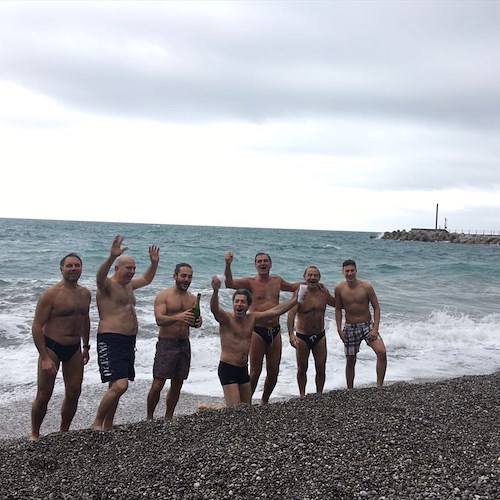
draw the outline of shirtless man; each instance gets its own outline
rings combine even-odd
[[[40,436],[40,428],[47,411],[48,403],[52,395],[57,373],[62,362],[65,394],[61,410],[60,432],[67,432],[76,412],[83,378],[83,368],[89,359],[89,337],[90,327],[89,310],[91,295],[88,289],[78,284],[82,271],[82,260],[76,253],[70,253],[59,262],[62,280],[45,291],[38,300],[32,328],[32,333],[35,345],[39,353],[36,399],[32,403],[30,440],[37,440]]]
[[[147,397],[147,420],[153,420],[154,411],[159,401],[161,391],[165,385],[166,379],[170,379],[171,383],[166,398],[166,407],[165,420],[172,420],[174,411],[179,398],[182,386],[189,373],[191,354],[189,335],[190,326],[198,328],[202,325],[202,319],[200,315],[196,320],[192,310],[197,298],[187,290],[192,282],[193,272],[192,267],[186,263],[178,263],[175,268],[173,275],[175,285],[163,290],[157,294],[154,307],[156,322],[160,328],[153,368],[153,382]]]
[[[378,386],[382,387],[384,381],[387,364],[385,345],[379,333],[380,309],[377,297],[371,284],[357,279],[357,268],[354,260],[345,260],[342,265],[342,272],[346,281],[335,285],[335,316],[338,333],[344,343],[344,348],[346,356],[346,379],[348,389],[352,389],[354,384],[356,357],[363,339],[373,349],[377,356],[376,369]],[[342,309],[345,309],[345,324],[342,330]],[[371,303],[373,310],[373,322],[369,307]]]
[[[138,324],[135,309],[135,301],[134,290],[151,283],[155,275],[159,261],[159,247],[153,245],[149,247],[150,264],[146,271],[138,278],[133,278],[137,268],[134,259],[127,255],[122,255],[129,247],[121,247],[123,240],[122,235],[117,235],[113,240],[108,258],[102,263],[97,272],[97,302],[100,318],[97,334],[97,343],[98,359],[102,382],[108,382],[108,388],[100,403],[92,428],[112,431],[114,418],[120,398],[128,388],[128,380],[134,381],[135,375],[134,367],[136,338],[138,331]],[[109,278],[108,273],[114,261],[114,275]]]
[[[256,322],[264,322],[270,320],[274,320],[297,303],[296,293],[291,299],[265,311],[248,312],[252,302],[252,295],[247,289],[238,289],[234,292],[232,300],[233,312],[227,312],[220,308],[218,294],[221,283],[219,277],[213,276],[212,281],[213,293],[210,304],[212,313],[220,325],[219,331],[221,344],[221,353],[218,374],[223,389],[224,397],[227,406],[232,406],[242,403],[251,404],[252,391],[248,368],[248,357]]]
[[[257,318],[250,349],[250,379],[252,396],[256,388],[262,369],[263,361],[265,355],[267,372],[262,396],[261,404],[267,404],[277,382],[282,349],[282,341],[280,332],[279,315],[269,316]],[[270,275],[272,264],[270,255],[260,252],[255,256],[255,265],[257,272],[256,277],[233,278],[231,268],[233,257],[232,252],[225,252],[225,265],[226,287],[234,289],[247,289],[251,293],[253,300],[251,306],[251,312],[263,312],[279,304],[280,291],[295,292],[301,283],[290,283],[276,275]]]
[[[335,306],[335,300],[326,287],[320,286],[319,282],[321,275],[319,269],[314,266],[309,266],[305,271],[303,276],[306,282],[307,290],[304,299],[300,299],[297,305],[288,312],[287,322],[290,344],[296,349],[297,369],[297,379],[300,397],[305,396],[307,380],[308,360],[311,350],[314,358],[316,371],[316,392],[321,394],[324,388],[327,351],[325,332],[325,315],[326,305]],[[296,335],[294,332],[296,318]]]

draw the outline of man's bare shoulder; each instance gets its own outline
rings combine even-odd
[[[176,286],[171,286],[158,292],[156,296],[156,300],[167,300],[172,297],[172,296],[175,291]]]

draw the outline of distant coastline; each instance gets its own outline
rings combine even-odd
[[[413,228],[409,231],[403,230],[396,230],[391,232],[385,231],[381,238],[389,240],[410,241],[437,242],[447,242],[465,244],[479,244],[500,245],[500,235],[484,234],[471,234],[451,232],[445,229],[423,229]]]

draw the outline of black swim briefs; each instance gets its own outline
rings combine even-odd
[[[325,337],[325,331],[320,332],[322,333],[314,334],[309,334],[309,335],[296,332],[296,336],[300,339],[307,343],[307,344],[311,350],[314,349],[315,345],[323,338]]]
[[[272,327],[262,327],[256,326],[254,327],[254,331],[268,344],[272,344],[275,338],[281,330],[280,328],[280,324],[278,324]]]
[[[244,384],[250,381],[248,370],[248,366],[246,365],[242,367],[237,366],[220,361],[218,369],[218,374],[221,385],[238,384]]]
[[[65,345],[58,343],[46,336],[44,336],[45,340],[45,345],[55,353],[58,358],[61,362],[66,362],[70,360],[73,356],[80,348],[80,342],[73,344]]]

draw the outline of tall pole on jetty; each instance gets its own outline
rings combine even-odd
[[[438,204],[436,204],[436,215],[435,226],[435,230],[439,229],[438,228]]]

